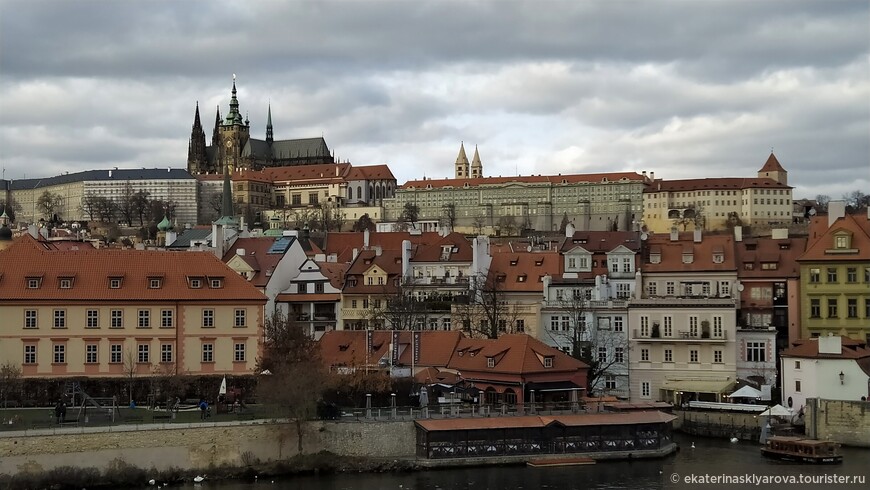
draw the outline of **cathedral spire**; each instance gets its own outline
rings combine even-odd
[[[234,214],[233,209],[231,185],[229,172],[225,170],[224,174],[222,198],[221,203],[221,210],[222,218],[233,218]]]
[[[225,124],[228,125],[242,125],[243,123],[242,117],[239,111],[239,104],[237,96],[237,92],[235,80],[235,73],[233,76],[233,84],[231,94],[230,111],[227,116]]]
[[[455,178],[460,179],[464,179],[469,177],[469,163],[464,146],[464,142],[461,142],[460,150],[455,163]]]
[[[482,163],[479,154],[477,145],[475,145],[475,150],[470,169],[471,177],[474,178],[482,177],[483,170],[482,169]]]
[[[197,101],[190,139],[189,140],[188,163],[188,171],[192,174],[198,174],[207,172],[207,161],[205,139],[205,134],[202,127],[199,109]]]
[[[273,131],[271,111],[271,105],[269,102],[268,109],[267,121],[266,132],[266,140],[267,144],[271,145],[273,141]]]
[[[219,135],[219,129],[222,122],[221,118],[219,104],[216,108],[216,118],[214,127],[213,132],[211,145],[216,147],[220,144]]]

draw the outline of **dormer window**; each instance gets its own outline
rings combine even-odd
[[[149,278],[149,289],[160,289],[162,284],[162,282],[160,278]]]
[[[525,275],[520,275],[519,277],[518,275],[517,282],[523,283],[526,282],[527,276]]]
[[[714,253],[713,256],[713,262],[717,264],[720,264],[724,262],[724,254],[722,253]]]
[[[495,364],[495,359],[492,357],[487,357],[487,367],[490,368],[494,368]]]
[[[210,281],[210,287],[214,289],[217,289],[222,288],[222,278],[211,278]]]
[[[38,278],[28,278],[27,281],[27,287],[30,289],[38,289],[40,286],[40,279]]]
[[[851,237],[847,234],[843,234],[841,235],[836,235],[834,238],[834,245],[835,249],[849,249],[851,244]]]
[[[536,260],[535,263],[536,266],[542,266],[544,258],[540,258]]]
[[[110,277],[109,280],[109,285],[110,289],[120,289],[122,284],[122,278],[120,277]]]
[[[549,357],[544,357],[543,364],[545,369],[546,368],[552,368],[553,366],[553,357],[551,356],[547,356]]]
[[[62,289],[70,289],[72,286],[72,279],[70,278],[61,278],[59,281],[59,287]]]
[[[686,264],[690,264],[693,263],[693,253],[690,251],[686,252],[683,252],[682,257],[682,263]]]
[[[193,278],[189,280],[189,282],[190,288],[197,289],[201,288],[202,286],[202,280],[198,278]]]
[[[510,260],[510,266],[517,266],[518,264],[518,258],[514,258]]]

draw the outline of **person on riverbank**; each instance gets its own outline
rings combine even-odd
[[[202,398],[199,404],[199,407],[201,411],[201,420],[205,420],[207,415],[208,407],[208,403],[203,399]]]

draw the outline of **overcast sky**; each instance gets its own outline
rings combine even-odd
[[[271,99],[275,139],[323,136],[339,158],[357,165],[388,163],[400,184],[411,179],[451,177],[460,142],[465,141],[469,159],[478,144],[486,175],[544,174],[647,170],[667,179],[726,176],[753,177],[773,148],[799,198],[870,188],[870,1],[583,1],[422,2],[76,1],[0,0],[0,160],[7,178],[40,177],[87,169],[118,167],[185,167],[195,105],[198,100],[209,141],[217,104],[227,113],[233,72],[237,75],[241,111],[250,116],[252,136],[264,139],[267,105]]]

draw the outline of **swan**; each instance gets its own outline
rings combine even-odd
[[[152,478],[148,481],[149,485],[154,486],[156,484],[156,480]]]
[[[193,481],[197,483],[203,482],[205,478],[206,477],[197,475],[198,476],[194,477]]]
[[[695,449],[695,444],[696,443],[692,442],[691,447],[691,449]]]
[[[739,441],[738,438],[734,437],[733,436],[730,440],[731,443],[737,443]]]

